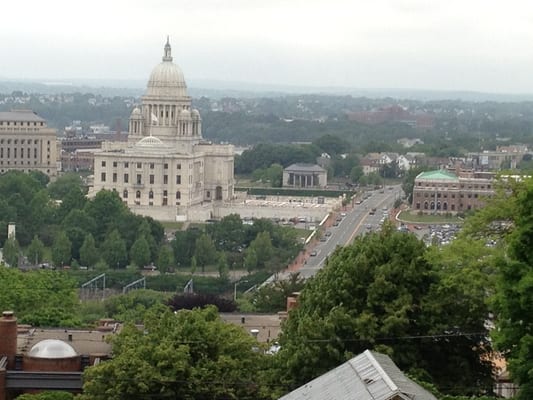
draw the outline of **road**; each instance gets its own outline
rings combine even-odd
[[[402,194],[400,185],[388,187],[384,190],[376,190],[369,192],[371,196],[360,204],[356,205],[338,222],[338,226],[333,226],[327,229],[326,232],[331,232],[329,236],[323,236],[328,240],[318,242],[311,254],[317,254],[311,256],[307,259],[306,264],[299,270],[300,274],[303,278],[308,278],[314,275],[323,266],[326,259],[335,250],[337,246],[344,246],[352,242],[356,236],[374,230],[378,229],[385,210],[391,209],[396,199]],[[373,207],[377,210],[374,215],[368,214]]]

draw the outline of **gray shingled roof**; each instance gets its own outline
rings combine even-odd
[[[325,172],[325,169],[315,164],[297,163],[295,163],[285,168],[284,170],[288,172]]]
[[[34,111],[28,110],[13,110],[15,111],[0,112],[0,121],[21,122],[45,122],[45,119],[37,115]]]
[[[387,355],[366,350],[366,351],[332,370],[280,398],[279,400],[390,400],[394,398],[409,400],[438,400],[432,394],[405,376]]]

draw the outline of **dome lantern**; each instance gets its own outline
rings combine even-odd
[[[163,59],[162,57],[163,62],[172,62],[173,59],[171,55],[171,47],[169,41],[169,37],[167,34],[167,41],[164,48],[164,54]]]

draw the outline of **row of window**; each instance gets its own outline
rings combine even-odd
[[[5,124],[6,126],[10,126],[12,122],[13,126],[20,126],[24,126],[25,123],[27,127],[28,126],[31,126],[32,123],[34,127],[35,126],[44,126],[44,122],[32,122],[34,123],[28,122],[22,122],[22,121],[17,123],[16,121],[4,121],[0,121],[0,126],[1,126]]]
[[[11,161],[7,160],[9,161],[6,161],[6,165],[12,165],[17,165],[17,161],[13,161],[13,163],[11,164]],[[4,160],[0,160],[0,165],[4,165]],[[24,165],[24,161],[20,161],[19,165]],[[31,162],[29,161],[27,161],[27,165],[31,165]],[[33,164],[36,165],[38,164],[37,161],[34,161]],[[50,161],[47,161],[47,165],[50,165]]]
[[[446,193],[437,193],[436,196],[438,198],[448,198],[448,194]],[[466,197],[469,198],[476,198],[476,199],[480,196],[476,193],[472,194],[473,193],[468,193]],[[427,192],[423,194],[423,198],[435,197],[435,193],[427,193]],[[415,196],[416,197],[422,197],[422,193],[416,191]],[[456,197],[456,194],[453,193],[449,196],[453,199],[457,198]],[[459,193],[459,198],[464,198],[465,194],[461,193],[460,195]]]
[[[141,196],[141,192],[142,191],[138,190],[135,193],[135,198],[140,200]],[[175,194],[175,198],[178,200],[182,199],[181,198],[181,193],[182,192],[178,191]],[[123,193],[123,198],[126,199],[128,198],[129,194],[128,190],[124,190]],[[154,193],[151,189],[148,194],[149,199],[153,199],[154,197]],[[168,191],[164,189],[163,194],[163,198],[167,198],[168,196]]]
[[[459,186],[460,189],[465,189],[465,185],[467,189],[485,189],[490,190],[492,185],[488,184],[485,186],[486,185],[471,184],[467,185],[463,184],[458,185],[456,184],[437,184],[429,182],[427,182],[423,185],[422,186],[422,182],[418,182],[418,187],[424,186],[425,187],[435,187],[452,188],[456,188]]]
[[[21,157],[19,158],[24,158],[24,150],[26,149],[22,148],[18,149],[19,148],[13,148],[9,147],[5,149],[2,147],[0,147],[0,158],[6,157],[7,158],[11,158],[11,156],[14,158]],[[33,148],[33,158],[38,158],[38,150],[37,148]],[[31,158],[31,149],[27,147],[26,152],[26,158]],[[48,147],[47,152],[47,158],[50,159],[50,150]],[[20,149],[20,152],[16,151]],[[19,156],[16,155],[18,154]]]
[[[424,202],[423,207],[424,210],[440,210],[447,211],[448,209],[448,204],[445,202],[441,204],[440,202],[434,203],[435,202],[427,203],[429,202]],[[455,204],[451,204],[450,207],[450,211],[455,211]],[[421,209],[421,205],[420,203],[416,203],[416,209],[420,210]],[[472,205],[467,205],[467,210],[471,210],[472,209]],[[463,204],[459,204],[459,209],[463,209],[464,205]]]
[[[137,174],[135,184],[139,185],[143,185],[142,178],[142,174]],[[118,174],[113,172],[112,177],[112,182],[117,184],[118,178]],[[106,172],[101,172],[101,182],[106,182],[107,176]],[[129,174],[125,173],[123,176],[123,183],[129,183]],[[149,184],[155,184],[155,175],[151,174],[149,177]],[[176,181],[175,181],[177,185],[181,185],[181,175],[176,175]],[[168,184],[168,175],[163,175],[163,184]]]
[[[26,170],[22,170],[22,172],[28,172],[28,173],[32,171],[35,171],[35,169],[30,169]],[[9,169],[6,170],[2,169],[1,168],[0,173],[3,173],[9,171]],[[49,174],[50,173],[50,169],[48,169],[45,171]]]
[[[165,189],[163,192],[162,206],[167,206],[168,204],[168,193]],[[135,204],[140,206],[141,202],[140,203],[141,195],[141,191],[137,190],[135,193]],[[175,194],[175,199],[176,199],[175,203],[176,205],[180,205],[181,196],[181,192],[178,190]],[[154,194],[152,190],[150,190],[148,194],[149,201],[149,205],[152,206],[155,204],[153,204]],[[129,196],[129,192],[126,190],[124,190],[122,196],[125,202],[127,203],[127,200]]]
[[[140,162],[136,162],[138,163],[133,163],[136,164],[136,169],[142,169],[144,165]],[[155,163],[149,163],[148,162],[150,170],[155,168]],[[119,162],[115,161],[111,164],[114,168],[118,167],[118,163]],[[177,170],[181,170],[181,163],[177,163],[176,168]],[[129,168],[129,162],[124,162],[124,168]],[[106,167],[106,161],[101,161],[101,165],[102,167]],[[166,163],[163,166],[164,169],[168,169],[170,164]]]
[[[26,145],[31,145],[33,140],[33,144],[36,145],[39,143],[39,140],[25,139],[20,139],[20,143],[21,145],[28,144]],[[0,139],[0,144],[5,144],[3,143],[11,144],[13,141],[13,144],[17,145],[19,141],[19,139]],[[47,141],[47,145],[50,145],[50,141]]]

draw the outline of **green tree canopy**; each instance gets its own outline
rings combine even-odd
[[[46,391],[41,393],[33,394],[24,394],[17,397],[17,400],[73,400],[75,396],[71,393],[63,391]]]
[[[4,242],[3,253],[3,257],[5,261],[9,266],[14,267],[18,267],[19,256],[20,252],[20,247],[18,242],[15,236],[11,236]]]
[[[115,229],[109,233],[101,246],[101,252],[103,260],[112,268],[120,268],[126,266],[128,258],[127,255],[126,243],[125,242],[120,235],[117,229]]]
[[[171,249],[166,245],[162,245],[160,248],[157,261],[157,266],[160,272],[163,273],[168,272],[173,265],[174,265],[173,254]]]
[[[341,137],[336,135],[326,134],[314,140],[313,144],[331,156],[344,153],[349,153],[351,146],[346,140]]]
[[[353,245],[337,250],[331,257],[327,265],[306,285],[301,294],[298,308],[291,312],[284,328],[278,360],[280,373],[277,378],[283,383],[298,386],[327,371],[366,349],[373,349],[390,354],[401,369],[432,382],[443,391],[465,394],[484,390],[491,385],[491,367],[483,358],[490,349],[490,344],[484,339],[488,332],[482,327],[486,314],[476,324],[462,321],[470,321],[469,315],[454,315],[460,312],[469,312],[471,297],[463,298],[459,280],[442,282],[442,278],[425,259],[426,246],[413,235],[398,232],[391,226],[385,225],[381,232],[357,238]],[[455,297],[447,298],[451,292]]]
[[[69,265],[71,260],[72,256],[71,252],[72,244],[64,230],[62,231],[56,236],[52,248],[52,261],[56,267],[60,267],[64,265]]]
[[[0,308],[4,310],[14,310],[21,323],[28,323],[38,326],[77,326],[80,322],[77,316],[77,310],[79,302],[76,290],[76,283],[65,274],[59,271],[41,270],[23,272],[14,268],[7,268],[0,266]]]
[[[100,190],[91,201],[87,203],[84,209],[91,218],[98,222],[95,234],[95,238],[98,242],[103,240],[103,239],[110,230],[115,229],[116,225],[123,215],[128,212],[127,208],[119,196],[117,192],[105,190]]]
[[[217,252],[214,244],[211,238],[206,234],[201,234],[199,238],[196,240],[195,247],[194,255],[198,264],[202,268],[202,272],[204,272],[206,266],[212,264],[216,261]]]
[[[45,247],[43,243],[39,238],[38,236],[34,236],[34,237],[27,249],[27,256],[30,262],[30,263],[39,264],[43,259],[45,248]]]
[[[94,266],[100,258],[100,256],[97,251],[94,238],[89,232],[85,237],[82,245],[80,249],[80,263],[85,266],[90,267]]]
[[[265,267],[271,258],[273,253],[273,248],[271,238],[269,232],[265,231],[257,234],[256,238],[250,243],[249,250],[253,250],[255,252],[257,259],[257,265],[261,268]]]
[[[83,183],[81,178],[79,174],[73,173],[66,173],[57,178],[56,180],[48,185],[48,191],[51,197],[58,200],[64,199],[68,193],[75,189],[83,190]]]
[[[168,309],[154,311],[145,318],[144,331],[128,324],[113,340],[113,359],[88,368],[84,375],[84,392],[81,398],[93,400],[115,398],[141,398],[156,397],[162,399],[262,399],[262,381],[260,377],[263,355],[253,350],[258,343],[240,327],[225,323],[219,317],[216,308],[208,307],[202,310],[181,310],[175,314]]]
[[[505,354],[512,379],[520,385],[517,399],[524,400],[533,398],[533,381],[532,377],[533,365],[533,179],[529,178],[519,183],[509,183],[489,205],[472,219],[477,223],[470,226],[469,233],[474,234],[480,230],[501,238],[496,242],[502,251],[496,263],[497,269],[497,290],[494,303],[496,312],[496,329],[493,334],[497,348]],[[484,225],[484,229],[479,229],[479,223]]]
[[[224,217],[219,221],[207,226],[207,231],[211,236],[216,245],[219,250],[232,251],[237,251],[238,247],[243,245],[245,238],[245,232],[241,218],[238,214],[231,214]]]
[[[142,236],[135,241],[130,250],[130,259],[133,264],[139,268],[143,268],[144,266],[149,264],[151,257],[150,252],[150,248],[148,242],[144,236]]]

